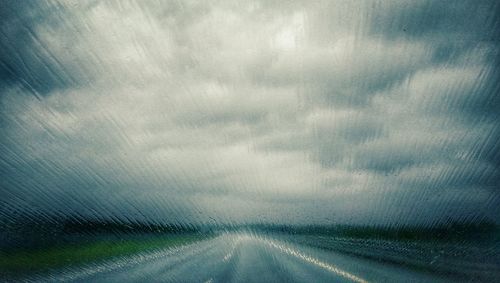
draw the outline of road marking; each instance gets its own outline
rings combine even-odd
[[[266,244],[279,250],[285,253],[296,257],[308,262],[325,269],[330,271],[338,275],[348,279],[354,282],[363,283],[368,283],[368,281],[353,274],[343,270],[334,265],[324,262],[312,257],[303,254],[297,251],[279,244],[273,242],[268,240],[262,240]]]

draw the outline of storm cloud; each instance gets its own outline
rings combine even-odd
[[[499,4],[495,1],[241,1],[136,1],[47,1],[27,2],[5,1],[1,4],[0,63],[0,217],[5,221],[25,217],[85,217],[165,221],[181,223],[246,223],[261,222],[286,223],[370,223],[374,224],[415,223],[430,225],[451,219],[465,221],[484,219],[500,222],[499,73]]]

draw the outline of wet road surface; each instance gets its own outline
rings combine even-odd
[[[404,282],[445,282],[446,280],[431,273],[419,272],[395,265],[382,263],[374,261],[295,244],[286,241],[246,234],[228,234],[211,239],[172,249],[120,259],[112,262],[98,264],[77,270],[68,270],[49,277],[37,278],[32,281],[101,282],[258,282]]]

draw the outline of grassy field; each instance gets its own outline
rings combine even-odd
[[[164,236],[158,236],[144,239],[105,240],[91,241],[85,243],[66,245],[34,250],[24,250],[13,252],[0,252],[0,275],[11,275],[42,272],[52,269],[66,267],[75,266],[107,259],[134,254],[142,252],[182,245],[197,241],[205,238],[197,235],[168,235]]]

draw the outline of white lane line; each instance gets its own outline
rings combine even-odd
[[[312,257],[303,254],[297,251],[279,244],[273,242],[268,240],[261,240],[266,244],[279,250],[285,253],[296,257],[308,262],[325,269],[330,271],[338,275],[348,279],[354,282],[363,283],[368,283],[368,281],[353,274],[343,270],[334,265],[324,262]]]

